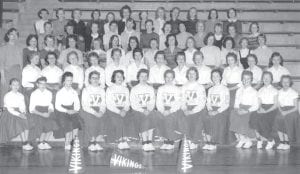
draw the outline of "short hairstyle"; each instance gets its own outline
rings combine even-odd
[[[45,45],[47,45],[46,42],[48,38],[53,39],[51,40],[55,41],[55,37],[53,35],[49,34],[44,37],[44,41]]]
[[[180,14],[180,8],[178,7],[174,7],[170,10],[170,14],[171,20],[173,18],[172,14],[174,10],[178,10]]]
[[[198,50],[194,52],[193,57],[193,61],[195,64],[195,59],[197,55],[201,55],[202,59],[204,59],[204,56],[202,52]]]
[[[43,76],[41,77],[39,77],[36,81],[36,83],[45,82],[47,82],[47,78]]]
[[[269,75],[271,78],[271,84],[273,81],[273,74],[269,71],[264,71],[262,75],[262,80],[261,80],[263,83],[263,78],[265,75]]]
[[[90,61],[91,57],[96,57],[98,60],[98,64],[99,62],[99,55],[95,52],[90,52],[87,56],[87,61],[90,67],[91,65],[91,59]]]
[[[9,85],[12,85],[13,82],[18,82],[20,85],[20,80],[16,78],[11,78],[9,82]]]
[[[222,45],[225,49],[226,47],[226,45],[227,41],[231,41],[232,43],[232,49],[236,48],[235,47],[235,42],[233,38],[229,36],[225,37],[225,38],[222,43]]]
[[[227,14],[227,18],[229,18],[229,14],[232,9],[235,13],[235,18],[237,15],[237,10],[234,8],[230,8],[229,10],[228,8]]]
[[[192,40],[194,45],[193,44],[194,49],[196,46],[196,42],[194,37],[192,36],[188,37],[186,40],[186,45],[185,43],[186,49],[188,47],[187,42],[188,44],[188,40]]]
[[[49,61],[48,60],[50,55],[53,55],[57,61],[58,56],[55,52],[51,51],[47,53],[45,59],[46,63],[49,64]]]
[[[95,20],[94,18],[94,14],[96,11],[99,15],[100,17],[101,15],[100,10],[98,9],[94,9],[91,13],[91,19],[94,20]]]
[[[65,72],[62,76],[61,83],[62,81],[62,85],[64,83],[67,77],[72,77],[73,79],[73,73],[69,72]]]
[[[155,12],[155,19],[159,18],[158,17],[158,12],[159,10],[163,10],[165,13],[165,8],[163,7],[158,7]],[[164,14],[164,19],[166,19],[166,14]]]
[[[198,25],[201,23],[204,27],[204,31],[206,27],[205,23],[206,22],[202,20],[198,20],[196,24],[196,32],[198,27]]]
[[[115,14],[113,12],[109,12],[106,14],[105,21],[106,22],[108,22],[108,15],[113,15],[114,18],[113,21],[115,20]]]
[[[115,80],[117,74],[120,73],[122,75],[123,79],[124,80],[125,80],[124,71],[122,70],[116,70],[112,73],[111,82],[114,83],[116,82],[116,78]]]
[[[226,56],[226,62],[228,66],[228,59],[229,57],[233,57],[235,61],[236,64],[238,60],[237,57],[237,55],[235,53],[231,52],[229,52]]]
[[[197,68],[195,67],[191,67],[187,70],[186,75],[186,79],[188,79],[188,75],[190,72],[191,71],[195,71],[196,73],[196,80],[200,79],[199,78],[199,73]]]
[[[143,68],[139,70],[137,74],[137,78],[139,82],[139,78],[142,73],[148,74],[147,75],[148,78],[149,76],[149,70]]]
[[[72,27],[74,31],[74,25],[70,22],[69,22],[65,25],[64,29],[67,34],[67,29],[68,27]]]
[[[42,15],[41,17],[42,12],[46,12],[49,16],[49,11],[47,9],[43,8],[39,10],[37,14],[40,19],[42,19]]]
[[[137,37],[135,36],[131,36],[130,38],[129,36],[128,44],[127,51],[132,51],[133,48],[131,48],[130,43],[131,40],[133,40],[137,43],[137,47],[139,47],[139,41]]]
[[[246,58],[247,58],[247,61],[250,57],[254,58],[256,66],[258,62],[258,59],[256,55],[254,54],[248,54]]]
[[[221,69],[218,68],[214,69],[211,71],[211,81],[213,77],[214,72],[215,73],[219,74],[220,78],[220,81],[222,81],[222,74],[223,74]]]
[[[140,48],[135,48],[133,51],[133,57],[135,60],[135,53],[139,52],[143,58],[143,50]]]
[[[118,25],[118,24],[116,20],[114,20],[110,22],[109,25],[110,26],[113,24]]]
[[[95,42],[99,42],[100,44],[100,48],[103,49],[103,42],[101,38],[99,37],[97,38],[92,40],[92,44],[91,45],[92,49],[96,49],[94,48],[94,44]]]
[[[75,8],[74,10],[73,8],[71,15],[72,19],[74,19],[74,15],[75,11],[79,11],[81,15],[82,13],[82,12],[79,8]]]
[[[27,57],[27,60],[30,64],[31,62],[31,61],[35,56],[39,56],[41,55],[37,52],[32,52],[34,53],[30,54],[31,55]]]
[[[163,33],[165,33],[165,29],[166,25],[170,25],[172,29],[172,25],[170,21],[166,21],[168,22],[165,22],[162,28]]]
[[[242,37],[239,41],[239,45],[241,45],[244,40],[248,41],[246,42],[249,43],[249,39],[246,37]]]
[[[178,44],[177,38],[176,38],[176,34],[168,34],[166,38],[165,44],[167,48],[168,46],[169,48],[169,44],[168,41],[169,43],[169,38],[172,37],[174,37],[175,39],[175,46],[179,45]]]
[[[282,75],[280,81],[279,85],[282,87],[283,87],[282,82],[283,84],[283,79],[289,79],[290,84],[289,85],[290,87],[293,86],[293,81],[291,76],[289,75]]]
[[[16,32],[18,37],[19,37],[19,33],[17,29],[15,28],[10,28],[6,33],[4,37],[5,42],[9,42],[9,35],[13,32],[15,31]]]
[[[128,18],[126,21],[126,25],[128,22],[132,22],[133,24],[133,29],[136,29],[136,23],[134,19],[132,18]]]
[[[65,14],[65,12],[64,8],[58,8],[55,13],[57,18],[58,18],[58,13],[59,11],[63,11]]]
[[[72,35],[68,35],[66,39],[66,48],[69,48],[70,47],[69,43],[69,39],[73,39],[76,43],[76,47],[77,45],[77,36],[74,34],[70,34]]]
[[[71,64],[70,61],[70,57],[71,55],[75,55],[78,61],[78,55],[76,51],[72,51],[68,53],[67,56],[67,61],[70,65]]]
[[[214,27],[214,32],[216,28],[216,27],[220,27],[223,31],[223,25],[220,23],[216,23]]]
[[[193,9],[195,9],[196,11],[195,19],[197,20],[197,10],[195,7],[191,7],[188,11],[187,15],[187,19],[190,20],[191,20],[190,11]]]
[[[218,15],[218,11],[214,8],[209,10],[208,19],[211,19],[211,14],[214,10],[216,13],[216,18],[217,20],[219,16]]]
[[[164,80],[166,78],[167,74],[170,74],[168,73],[172,74],[174,79],[175,79],[175,72],[173,70],[169,69],[165,71],[164,74]]]
[[[236,30],[234,31],[237,32],[237,26],[233,23],[229,23],[226,29],[227,29],[228,32],[229,30],[229,28],[232,27]]]
[[[29,34],[26,40],[26,45],[29,46],[30,46],[30,41],[34,38],[35,38],[37,42],[38,40],[38,36],[35,34]]]
[[[45,29],[46,25],[51,25],[51,28],[53,26],[51,22],[49,21],[48,21],[44,23],[43,27],[44,27]]]
[[[186,61],[186,57],[184,52],[178,52],[175,56],[175,62],[177,63],[178,58],[179,56],[183,56],[184,57],[184,61]]]
[[[282,56],[279,52],[276,52],[272,53],[272,54],[269,60],[269,67],[272,67],[273,65],[273,61],[274,57],[279,57],[280,59],[280,65],[283,66],[283,64],[284,60]]]
[[[140,11],[138,15],[138,16],[141,22],[142,18],[142,14],[145,13],[146,13],[147,17],[148,20],[148,11]]]
[[[267,40],[266,35],[262,33],[258,35],[258,38],[263,38],[266,44]]]
[[[149,42],[150,47],[151,46],[151,42],[154,41],[157,43],[157,49],[159,47],[158,42],[159,41],[155,38],[151,38]]]
[[[109,48],[112,48],[113,44],[112,46],[113,42],[113,41],[116,37],[118,40],[118,47],[120,43],[120,40],[118,36],[117,35],[113,35],[110,37],[109,44]]]
[[[118,53],[122,54],[122,52],[120,48],[113,48],[111,52],[111,58],[113,58],[113,56],[115,53],[116,52],[120,52]]]
[[[206,46],[208,43],[208,41],[209,37],[213,37],[214,39],[214,44],[216,42],[215,38],[214,33],[210,32],[204,37],[203,41]]]
[[[89,81],[91,80],[91,78],[94,74],[97,75],[98,77],[100,77],[100,73],[98,71],[93,71],[89,73],[88,78]],[[89,83],[91,83],[89,82]]]
[[[249,31],[251,34],[251,29],[253,25],[256,25],[258,29],[257,33],[258,32],[260,31],[260,27],[258,22],[252,22],[249,26]]]
[[[165,61],[166,59],[166,57],[164,51],[161,50],[157,51],[154,57],[155,63],[157,60],[158,55],[163,55]]]
[[[242,80],[244,76],[250,76],[251,78],[251,82],[253,79],[253,73],[252,72],[248,70],[244,70],[242,73],[241,78]]]
[[[124,10],[127,9],[131,15],[132,11],[131,8],[127,5],[126,5],[122,7],[119,12],[120,12],[120,17],[123,18],[124,17],[123,14]]]

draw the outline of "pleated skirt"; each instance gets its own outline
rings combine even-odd
[[[94,115],[85,111],[81,110],[80,113],[80,117],[81,117],[83,121],[83,125],[82,125],[84,133],[86,139],[89,140],[93,137],[98,137],[96,136],[103,135],[104,133],[104,115],[101,117],[97,117]]]
[[[255,130],[250,128],[249,124],[250,116],[254,113],[252,112],[241,115],[236,111],[238,110],[232,110],[230,116],[230,131],[240,134],[241,134],[250,138],[255,138]]]
[[[193,140],[191,141],[196,141],[203,140],[203,138],[202,133],[204,129],[204,118],[206,117],[207,113],[207,112],[204,108],[202,111],[189,115],[185,116],[185,120],[186,124],[185,129],[186,127],[185,133],[188,139]]]
[[[159,117],[157,117],[157,112],[155,111],[151,111],[148,116],[143,113],[138,111],[132,110],[130,114],[131,116],[131,118],[130,118],[133,124],[134,130],[134,132],[137,138],[139,134],[149,130],[152,129],[157,129],[157,126],[159,122]]]

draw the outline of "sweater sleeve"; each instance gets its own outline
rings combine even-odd
[[[161,86],[158,90],[157,94],[156,103],[157,110],[162,113],[165,111],[163,103],[163,95],[162,97],[163,90]]]
[[[181,102],[182,104],[181,100],[182,96],[181,98],[181,90],[180,92],[179,87],[177,91],[176,89],[175,97],[175,101],[173,105],[172,103],[172,106],[170,110],[171,113],[173,113],[177,111],[181,108]]]
[[[204,88],[203,85],[200,89],[200,86],[197,91],[198,101],[199,102],[197,106],[193,109],[193,113],[195,113],[199,112],[203,109],[204,109],[206,101],[206,93]]]
[[[130,101],[132,109],[139,112],[143,112],[144,111],[140,106],[139,101],[140,103],[140,100],[137,95],[138,95],[135,88],[134,87],[131,91],[130,96]]]
[[[106,101],[107,109],[108,109],[113,112],[119,114],[120,114],[120,110],[117,108],[114,100],[113,92],[114,92],[112,88],[113,87],[109,87],[106,92]]]
[[[82,103],[82,109],[87,112],[94,115],[96,114],[95,110],[92,109],[90,105],[89,98],[90,98],[88,92],[86,87],[84,90],[83,88],[81,101]]]
[[[220,113],[226,110],[227,108],[228,110],[230,99],[230,95],[229,91],[225,86],[224,90],[221,95],[222,95],[222,99],[221,99],[222,101],[221,106],[218,110],[219,114]]]

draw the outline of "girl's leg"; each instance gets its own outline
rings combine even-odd
[[[45,141],[46,141],[46,133],[41,133],[40,137],[40,141],[41,143]]]
[[[290,149],[290,144],[289,139],[287,134],[283,134],[284,138],[284,150],[286,150]]]

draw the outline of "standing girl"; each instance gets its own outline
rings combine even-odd
[[[197,30],[196,31],[196,26],[198,21],[197,16],[197,9],[194,7],[193,7],[189,9],[187,16],[187,21],[185,23],[186,27],[186,31],[192,34],[193,35],[195,35]]]
[[[218,15],[218,11],[215,9],[210,9],[209,12],[208,16],[208,20],[205,23],[206,28],[205,26],[205,28],[207,33],[212,32],[216,31],[214,30],[215,26],[217,23],[221,23],[221,20],[217,17],[219,17]]]
[[[55,101],[56,117],[59,128],[55,134],[63,133],[65,138],[65,149],[67,150],[71,150],[71,142],[77,135],[78,137],[78,130],[81,129],[80,116],[79,118],[80,103],[79,99],[78,94],[72,87],[73,79],[73,74],[70,72],[65,72],[62,77],[62,81],[63,87],[57,92]]]
[[[202,21],[198,21],[196,25],[196,35],[195,33],[194,38],[196,42],[196,48],[199,49],[200,49],[205,46],[204,41],[204,37],[206,36],[205,23]]]
[[[158,7],[156,11],[154,23],[154,32],[155,32],[159,35],[163,34],[163,27],[166,21],[165,22],[166,18],[165,9],[164,7]]]

